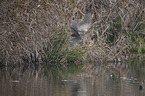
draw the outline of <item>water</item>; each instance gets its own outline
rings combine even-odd
[[[145,96],[145,89],[142,87],[145,87],[145,80],[145,65],[144,60],[134,59],[129,61],[125,62],[101,64],[91,64],[76,66],[70,66],[66,68],[53,68],[53,67],[50,69],[46,67],[44,68],[40,68],[28,67],[13,68],[9,67],[1,68],[0,71],[0,91],[1,95],[0,96]]]

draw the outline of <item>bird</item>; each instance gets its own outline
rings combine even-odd
[[[77,21],[75,20],[72,21],[70,27],[72,32],[71,36],[74,38],[76,39],[74,39],[72,39],[71,42],[74,42],[72,41],[75,40],[76,43],[80,43],[82,40],[82,42],[85,41],[85,37],[87,37],[85,35],[90,28],[91,26],[91,20],[92,22],[91,17],[91,13],[86,13],[81,21],[77,23]],[[76,42],[77,41],[78,39],[78,42]]]
[[[74,37],[78,37],[84,34],[84,33],[88,31],[88,30],[91,26],[91,13],[86,13],[82,20],[81,20],[78,24],[76,20],[73,20],[71,23],[70,27],[72,31],[72,35],[70,36]]]

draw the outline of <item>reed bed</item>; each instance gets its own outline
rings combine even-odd
[[[91,0],[55,0],[40,0],[36,1],[22,0],[3,0],[1,3],[1,21],[0,44],[0,59],[1,65],[34,65],[32,64],[40,65],[52,65],[61,66],[68,65],[71,63],[75,64],[79,64],[83,62],[92,62],[96,61],[99,62],[110,61],[114,61],[124,59],[128,59],[128,55],[134,53],[140,54],[145,53],[145,17],[145,11],[144,4],[143,0],[126,0],[128,1],[120,0],[97,0],[99,1]],[[92,12],[92,26],[89,31],[87,40],[86,45],[70,46],[69,41],[71,38],[71,34],[70,25],[71,21],[75,19],[80,20],[87,11]]]

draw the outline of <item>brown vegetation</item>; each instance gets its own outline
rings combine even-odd
[[[109,0],[111,1],[103,0],[87,0],[83,1],[79,0],[45,0],[41,1],[13,0],[3,0],[0,5],[1,7],[1,21],[0,44],[0,62],[5,65],[9,64],[13,65],[24,64],[41,64],[58,65],[62,65],[72,63],[79,63],[83,60],[90,61],[101,61],[115,60],[117,57],[117,60],[127,58],[128,53],[132,52],[141,53],[145,52],[145,17],[145,12],[144,4],[143,0],[138,1],[128,0],[127,1],[121,0]],[[75,47],[70,47],[69,42],[71,38],[70,22],[74,19],[80,20],[86,12],[86,11],[90,11],[93,15],[92,16],[92,27],[89,31],[89,36],[85,45],[79,45]]]

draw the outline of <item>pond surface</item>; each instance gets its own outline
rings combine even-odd
[[[13,68],[9,67],[1,68],[0,71],[0,92],[1,96],[145,96],[145,89],[142,87],[145,87],[145,61],[144,59],[134,58],[135,59],[124,62],[113,63],[101,64],[88,64],[76,66],[77,65],[69,66],[66,68],[57,68],[52,67],[51,69],[46,67],[42,68],[28,67]]]

